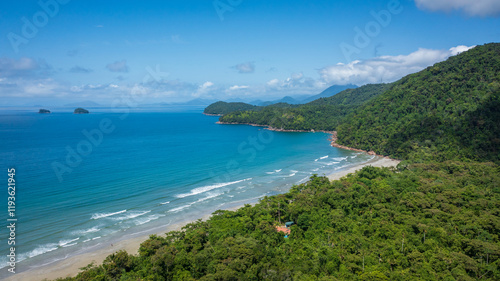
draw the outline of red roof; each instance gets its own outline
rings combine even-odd
[[[277,226],[275,227],[278,232],[284,232],[286,234],[290,234],[291,230],[290,232],[290,229],[282,226]]]

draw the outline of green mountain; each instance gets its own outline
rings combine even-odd
[[[261,108],[257,111],[238,111],[226,114],[220,118],[220,122],[233,123],[246,123],[262,125],[268,125],[274,128],[289,130],[334,130],[345,115],[349,114],[356,108],[373,97],[381,94],[392,86],[392,84],[370,84],[354,89],[347,89],[331,97],[318,99],[307,104],[294,106],[283,104],[275,104]]]
[[[228,103],[228,102],[219,101],[209,105],[209,106],[205,108],[204,113],[204,114],[217,115],[223,115],[235,111],[254,110],[258,107],[253,105],[252,105],[241,102],[232,102]]]
[[[500,161],[500,44],[494,43],[476,47],[417,73],[409,75],[398,81],[386,92],[361,106],[343,120],[342,124],[338,127],[338,142],[344,145],[364,149],[369,149],[381,154],[418,161],[454,159],[461,160],[466,159]]]
[[[352,84],[347,84],[349,85],[333,85],[329,87],[323,91],[319,94],[309,97],[303,100],[302,99],[302,103],[308,103],[317,99],[322,98],[330,97],[336,95],[336,94],[348,89],[353,89],[357,88],[357,86]]]

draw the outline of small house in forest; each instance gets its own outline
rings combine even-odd
[[[291,229],[289,228],[295,223],[292,221],[288,221],[290,222],[286,222],[284,227],[282,226],[277,226],[275,227],[278,232],[282,232],[286,234],[285,238],[287,238],[290,233],[291,233]]]

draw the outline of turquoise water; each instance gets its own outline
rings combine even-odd
[[[16,168],[16,244],[17,272],[46,265],[69,256],[91,250],[120,240],[161,231],[167,225],[191,219],[195,219],[219,209],[255,202],[261,197],[285,192],[294,184],[305,182],[313,174],[326,174],[367,161],[371,156],[330,147],[326,133],[296,133],[272,132],[262,128],[243,125],[216,125],[217,117],[205,116],[200,111],[182,112],[138,110],[127,115],[100,108],[87,115],[74,115],[68,110],[43,115],[29,110],[0,110],[0,163],[5,189],[1,194],[0,202],[4,202],[4,222],[7,226],[7,168]],[[0,244],[2,275],[6,277],[8,246],[6,238]],[[8,237],[7,227],[2,227],[2,237]]]

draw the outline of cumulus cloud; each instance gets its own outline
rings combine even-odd
[[[445,50],[434,50],[421,48],[414,52],[408,55],[388,56],[381,56],[371,59],[362,61],[358,60],[346,64],[340,63],[336,65],[326,67],[319,70],[322,80],[329,84],[345,85],[350,84],[363,85],[369,83],[392,82],[397,80],[406,75],[417,72],[433,64],[444,60],[451,56],[455,55],[468,50],[474,47],[458,46]]]
[[[114,72],[128,72],[128,67],[126,63],[126,60],[121,60],[123,61],[118,61],[111,63],[107,64],[106,67],[109,71]]]
[[[214,83],[208,81],[199,86],[196,92],[191,95],[194,97],[199,97],[207,93],[214,84]]]
[[[314,93],[326,85],[323,81],[316,80],[310,77],[304,76],[303,73],[295,73],[283,80],[275,79],[277,78],[271,80],[266,83],[267,90],[282,91],[286,91],[290,94],[303,94]]]
[[[72,67],[69,71],[69,72],[74,73],[88,73],[92,72],[92,69],[82,67],[78,66],[76,66]]]
[[[240,73],[253,73],[255,70],[255,66],[253,62],[248,62],[244,63],[241,63],[234,66],[232,68],[237,70]]]
[[[433,11],[440,11],[449,12],[454,10],[458,10],[462,11],[469,16],[478,16],[482,17],[491,16],[496,17],[500,16],[500,1],[496,0],[415,0],[416,5],[419,9]]]
[[[229,89],[230,91],[234,91],[243,89],[247,89],[250,87],[245,85],[238,86],[240,85],[233,85],[235,86],[231,86]]]

